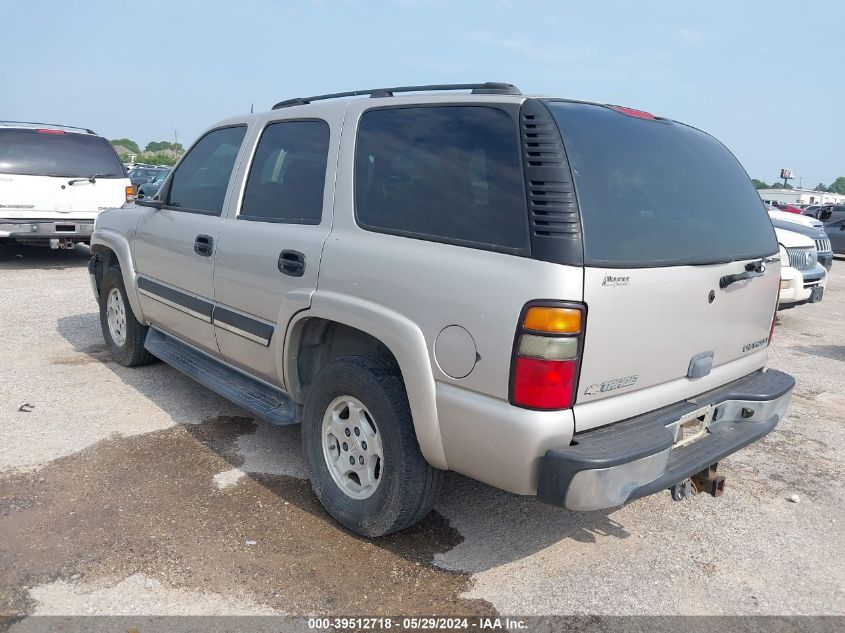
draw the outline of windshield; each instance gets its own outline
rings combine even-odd
[[[95,175],[102,178],[125,178],[123,167],[111,146],[104,138],[88,134],[68,133],[56,130],[14,129],[0,129],[0,173],[22,175],[69,177],[89,177]]]
[[[160,182],[164,181],[169,173],[170,170],[166,170],[161,172],[155,177],[154,182]]]
[[[771,223],[758,195],[741,165],[723,145],[707,134],[679,123],[633,117],[602,106],[563,102],[547,102],[560,129],[572,171],[582,220],[586,263],[606,267],[643,267],[718,263],[767,256],[777,252],[777,243]]]

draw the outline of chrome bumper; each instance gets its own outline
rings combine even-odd
[[[34,220],[30,221],[22,220],[0,220],[0,236],[15,239],[44,239],[67,238],[82,241],[88,241],[94,230],[94,219],[76,220],[71,219],[65,220],[58,219],[54,220]]]
[[[795,382],[791,376],[774,370],[756,372],[713,391],[650,413],[576,435],[569,447],[546,451],[540,470],[538,499],[573,510],[587,511],[612,507],[671,487],[764,436],[774,428],[786,412]],[[689,438],[683,434],[690,425],[694,425],[696,434]]]

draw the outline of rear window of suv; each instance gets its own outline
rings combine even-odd
[[[369,230],[441,242],[461,244],[489,250],[522,253],[528,246],[527,215],[516,122],[506,111],[497,108],[481,106],[392,107],[363,113],[358,132],[355,161],[355,202],[358,223]]]
[[[18,129],[0,129],[0,173],[20,175],[67,177],[89,177],[95,175],[101,178],[125,178],[124,169],[113,149],[106,139],[91,134],[68,133],[58,130]]]
[[[572,171],[583,225],[585,263],[607,267],[644,267],[719,263],[767,256],[777,252],[777,244],[771,223],[758,195],[746,173],[734,156],[716,139],[689,126],[668,121],[637,118],[601,106],[551,101],[548,105],[560,129]]]

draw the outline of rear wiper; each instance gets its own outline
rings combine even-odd
[[[113,174],[95,174],[89,177],[76,178],[69,180],[67,184],[72,185],[78,182],[82,182],[87,181],[91,183],[95,183],[97,178],[103,178],[115,175]]]
[[[719,285],[721,289],[724,289],[736,282],[762,276],[765,271],[765,265],[762,259],[761,261],[749,263],[745,265],[745,271],[746,272],[728,275],[721,277]]]

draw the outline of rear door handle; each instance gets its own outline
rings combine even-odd
[[[278,260],[278,268],[280,272],[287,275],[297,277],[303,276],[305,267],[305,255],[300,252],[292,250],[283,250],[280,254]]]
[[[194,251],[199,255],[206,257],[212,256],[214,245],[214,240],[211,236],[205,235],[198,235],[195,240],[194,245]]]

